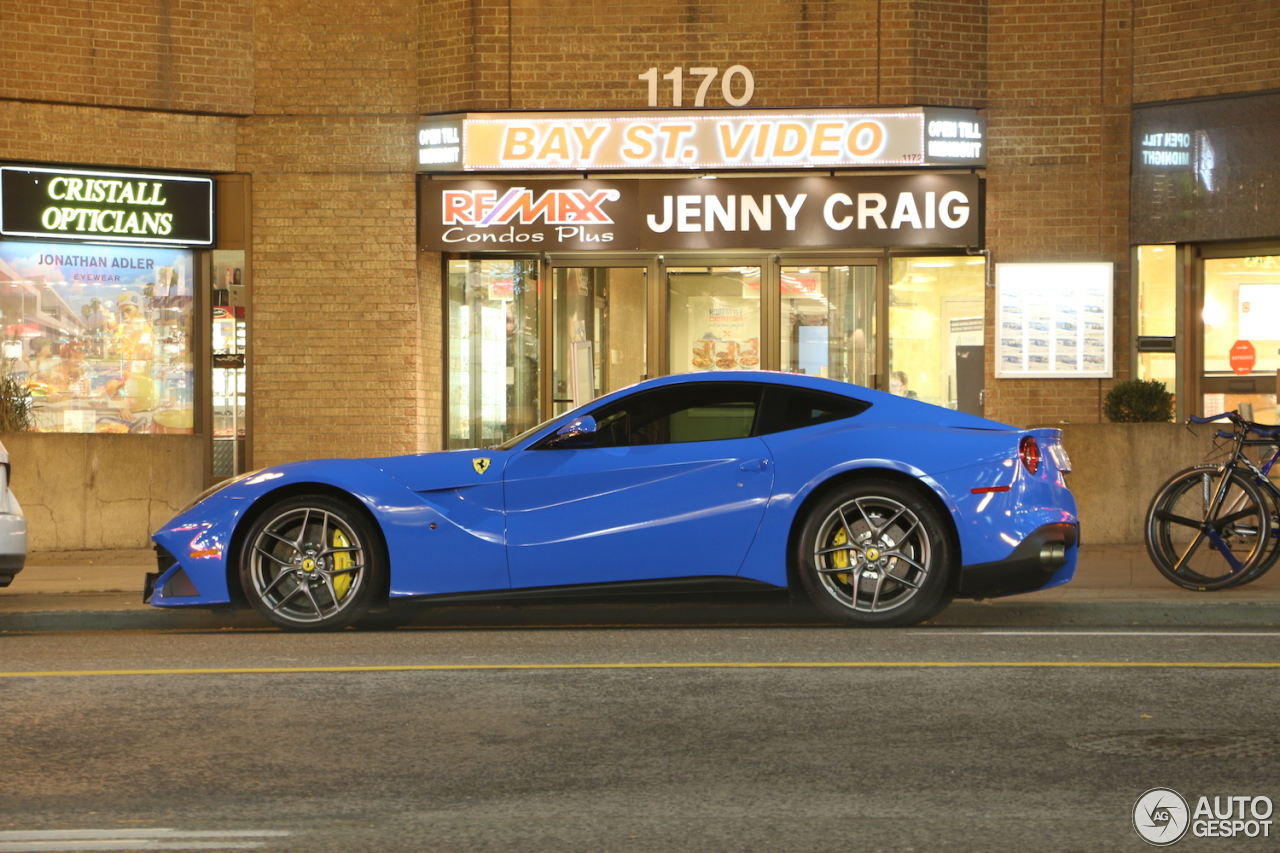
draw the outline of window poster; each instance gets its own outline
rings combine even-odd
[[[691,355],[688,370],[713,370],[759,369],[759,300],[695,297],[688,300],[692,337]]]
[[[192,356],[193,254],[188,249],[21,242],[4,242],[0,244],[0,328],[3,332],[0,369],[22,381],[31,392],[38,430],[51,432],[186,433],[193,432],[193,360]]]
[[[996,377],[1001,378],[1108,378],[1112,376],[1112,315],[1113,265],[1109,263],[1080,263],[1076,264],[996,264]]]

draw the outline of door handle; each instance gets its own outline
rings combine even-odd
[[[743,462],[740,466],[740,470],[751,472],[761,472],[766,471],[769,463],[768,459],[756,459]]]

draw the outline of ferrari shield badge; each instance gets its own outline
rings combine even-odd
[[[483,474],[486,472],[490,465],[491,460],[488,458],[473,458],[472,462],[473,467],[477,474]]]

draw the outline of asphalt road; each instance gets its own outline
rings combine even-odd
[[[1146,789],[1167,785],[1187,798],[1280,795],[1280,630],[927,628],[861,632],[817,626],[712,628],[430,628],[308,636],[254,630],[62,632],[0,635],[0,853],[23,850],[250,849],[277,851],[1115,851],[1150,849],[1131,826],[1133,804]],[[1183,838],[1175,850],[1274,850],[1280,843],[1274,825],[1269,838]]]

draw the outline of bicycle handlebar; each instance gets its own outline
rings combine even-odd
[[[1240,427],[1244,428],[1246,434],[1251,432],[1264,439],[1275,439],[1280,438],[1280,426],[1264,425],[1244,420],[1237,411],[1230,411],[1207,417],[1189,416],[1188,423],[1207,424],[1222,420],[1228,420]],[[1231,439],[1236,437],[1235,433],[1219,430],[1215,436],[1220,438]]]

